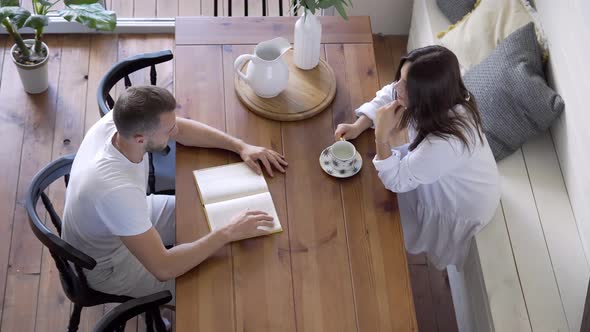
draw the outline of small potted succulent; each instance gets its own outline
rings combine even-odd
[[[320,59],[321,39],[322,28],[318,18],[314,15],[316,10],[334,7],[345,20],[349,19],[344,8],[352,5],[352,0],[293,0],[292,4],[293,12],[298,14],[303,8],[303,16],[295,23],[294,40],[294,62],[297,67],[304,70],[309,70],[315,68],[318,64]]]
[[[32,94],[44,92],[48,87],[48,66],[49,49],[43,41],[43,35],[44,29],[49,23],[48,15],[54,13],[68,21],[75,21],[89,28],[106,31],[113,31],[116,26],[116,16],[114,12],[108,11],[100,4],[100,0],[63,0],[65,7],[61,10],[52,9],[60,0],[51,1],[45,0],[32,0],[33,13],[19,6],[19,0],[0,0],[0,23],[16,42],[10,50],[13,61],[17,67],[25,91]],[[24,27],[32,28],[34,32],[34,39],[24,39],[18,30]]]

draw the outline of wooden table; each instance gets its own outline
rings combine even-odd
[[[252,52],[256,43],[279,36],[293,40],[294,18],[284,17],[262,18],[227,18],[183,17],[176,20],[175,89],[180,115],[203,122],[241,138],[250,143],[268,147],[283,153],[289,162],[288,173],[267,179],[284,231],[271,236],[247,240],[226,246],[194,270],[177,279],[176,300],[177,331],[328,331],[411,331],[417,329],[396,196],[384,189],[371,162],[375,153],[373,132],[369,130],[353,142],[364,158],[364,167],[354,178],[339,180],[324,174],[317,160],[322,149],[334,142],[333,133],[336,124],[355,120],[352,110],[373,97],[379,90],[369,17],[353,17],[347,22],[338,17],[322,17],[323,37],[322,55],[334,69],[337,77],[337,94],[332,106],[315,117],[300,122],[284,123],[264,119],[248,111],[237,99],[234,88],[233,63],[236,56]],[[225,151],[179,147],[177,153],[177,242],[182,243],[192,241],[209,233],[191,172],[196,169],[239,161],[238,157]]]

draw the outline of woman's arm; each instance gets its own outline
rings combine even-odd
[[[383,88],[376,93],[376,97],[372,100],[362,105],[354,111],[358,118],[353,124],[339,124],[335,132],[335,139],[337,140],[341,138],[347,139],[354,139],[367,129],[374,126],[374,124],[377,112],[381,107],[393,101],[393,97],[392,93],[393,89],[393,83],[383,87]]]
[[[381,180],[387,189],[394,192],[405,192],[410,191],[423,184],[429,184],[438,181],[441,177],[454,171],[461,165],[468,156],[467,150],[459,140],[453,138],[445,139],[434,137],[428,137],[413,151],[404,156],[400,150],[396,149],[391,150],[387,153],[383,151],[383,157],[389,153],[389,157],[381,159],[378,154],[373,161],[375,167]]]
[[[355,110],[355,114],[358,116],[364,115],[370,119],[374,125],[377,114],[377,111],[382,107],[394,101],[393,96],[393,87],[394,83],[385,86],[379,90],[376,94],[375,98],[369,102],[365,103]]]

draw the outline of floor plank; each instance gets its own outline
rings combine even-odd
[[[438,330],[436,322],[435,308],[432,301],[432,293],[430,283],[428,267],[423,265],[409,265],[410,275],[412,282],[413,296],[414,300],[419,331],[436,331]]]
[[[121,35],[119,39],[118,54],[118,62],[128,57],[144,53],[166,50],[174,50],[173,37],[170,35],[163,34],[159,35]],[[173,68],[174,64],[173,61],[169,61],[156,65],[157,77],[157,86],[166,88],[172,92],[174,87],[173,80],[174,73]],[[129,76],[133,85],[150,85],[150,67],[137,71]],[[117,88],[117,96],[122,90],[122,82]]]
[[[88,74],[88,91],[86,101],[86,110],[84,132],[86,133],[95,122],[100,118],[96,94],[97,96],[99,82],[111,67],[117,62],[118,50],[118,37],[110,35],[96,35],[91,38],[90,60]]]
[[[36,331],[55,331],[67,326],[71,305],[59,283],[59,273],[48,251],[44,247],[41,257],[41,273],[40,277],[36,319]],[[53,151],[56,117],[59,112],[56,104],[59,96],[70,92],[71,87],[63,84],[62,77],[67,77],[71,71],[76,70],[77,66],[73,65],[63,69],[59,64],[50,64],[50,70],[59,81],[55,86],[51,87],[48,93],[52,93],[56,96],[46,102],[51,103],[39,111],[46,117],[51,116],[50,136],[44,135],[40,138],[41,142],[25,142],[24,146],[38,146],[49,155],[36,168],[35,172],[45,164],[54,159],[52,155]],[[61,61],[72,61],[72,50],[78,51],[85,45],[77,43],[64,44],[64,37],[52,37],[53,41],[50,47],[54,50],[61,50]],[[57,211],[61,213],[63,199],[55,202]],[[24,259],[30,260],[41,253],[24,253],[28,256]],[[76,63],[87,64],[87,59],[77,59]],[[38,240],[33,237],[30,243],[39,244]],[[28,155],[27,164],[34,157]],[[40,129],[35,126],[34,131],[38,134]],[[46,192],[51,195],[52,187]],[[39,207],[38,212],[45,211]],[[28,228],[27,233],[32,234]],[[48,226],[53,230],[53,226]],[[89,37],[81,37],[87,39]]]
[[[395,72],[399,64],[393,59],[391,47],[387,41],[388,37],[381,35],[374,35],[373,38],[375,58],[376,58],[378,76],[379,80],[379,86],[383,86],[390,83],[394,80]]]
[[[78,36],[62,36],[62,64],[68,64],[60,69],[58,96],[56,110],[55,129],[52,147],[52,161],[64,155],[75,153],[82,142],[84,131],[84,127],[85,109],[87,94],[87,79],[90,55],[90,36],[82,35]],[[46,313],[40,310],[42,324],[50,323],[49,326],[38,325],[39,331],[56,331],[68,321],[70,310],[70,301],[64,298],[62,289],[59,285],[59,275],[54,262],[50,255],[44,255],[43,266],[47,272],[41,276],[41,285],[49,288],[40,288],[39,295],[39,308],[52,308]],[[65,198],[65,186],[61,180],[50,187],[49,196],[56,208],[56,212],[62,215]]]
[[[37,292],[39,281],[39,274],[25,274],[17,273],[15,274],[9,274],[7,284],[11,286],[7,287],[1,327],[3,331],[34,331],[35,327],[36,303],[37,297]]]
[[[0,296],[6,303],[3,308],[2,326],[17,327],[26,325],[32,329],[24,328],[20,330],[33,331],[34,327],[41,258],[41,244],[30,231],[24,206],[25,196],[31,179],[42,166],[50,161],[53,132],[57,83],[59,75],[61,47],[57,38],[46,38],[53,46],[49,63],[49,73],[50,87],[48,91],[39,95],[29,96],[24,92],[14,64],[6,51],[3,71],[4,78],[0,91],[0,99],[6,107],[1,114],[0,139],[4,145],[0,152],[0,159],[4,163],[0,175],[0,211],[6,211],[7,218],[2,220],[2,232],[0,232],[0,251],[2,258],[0,262]],[[34,308],[21,312],[21,308]],[[20,321],[25,317],[25,321]]]
[[[2,325],[17,329],[34,330],[36,310],[29,310],[16,313],[10,309],[37,308],[37,295],[40,275],[41,245],[30,230],[24,208],[25,196],[31,179],[41,166],[47,163],[51,157],[51,141],[46,139],[53,133],[54,129],[56,90],[57,86],[56,81],[59,75],[60,49],[59,43],[53,38],[47,38],[48,43],[56,46],[53,55],[57,55],[50,60],[50,88],[47,92],[27,98],[29,102],[28,111],[25,115],[24,132],[20,169],[18,178],[17,199],[14,216],[8,273],[7,287],[6,302]]]
[[[451,332],[458,331],[457,322],[455,316],[450,287],[446,270],[442,271],[437,270],[432,264],[428,264],[428,270],[433,306],[433,311],[434,311],[438,328],[438,331]]]

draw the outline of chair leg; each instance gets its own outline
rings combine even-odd
[[[78,329],[80,321],[81,313],[83,307],[75,303],[73,311],[70,318],[68,328],[68,332],[76,332]]]
[[[152,314],[150,311],[146,311],[148,312],[145,312],[145,318],[146,328],[146,332],[152,332],[154,331],[153,326],[153,321]]]

